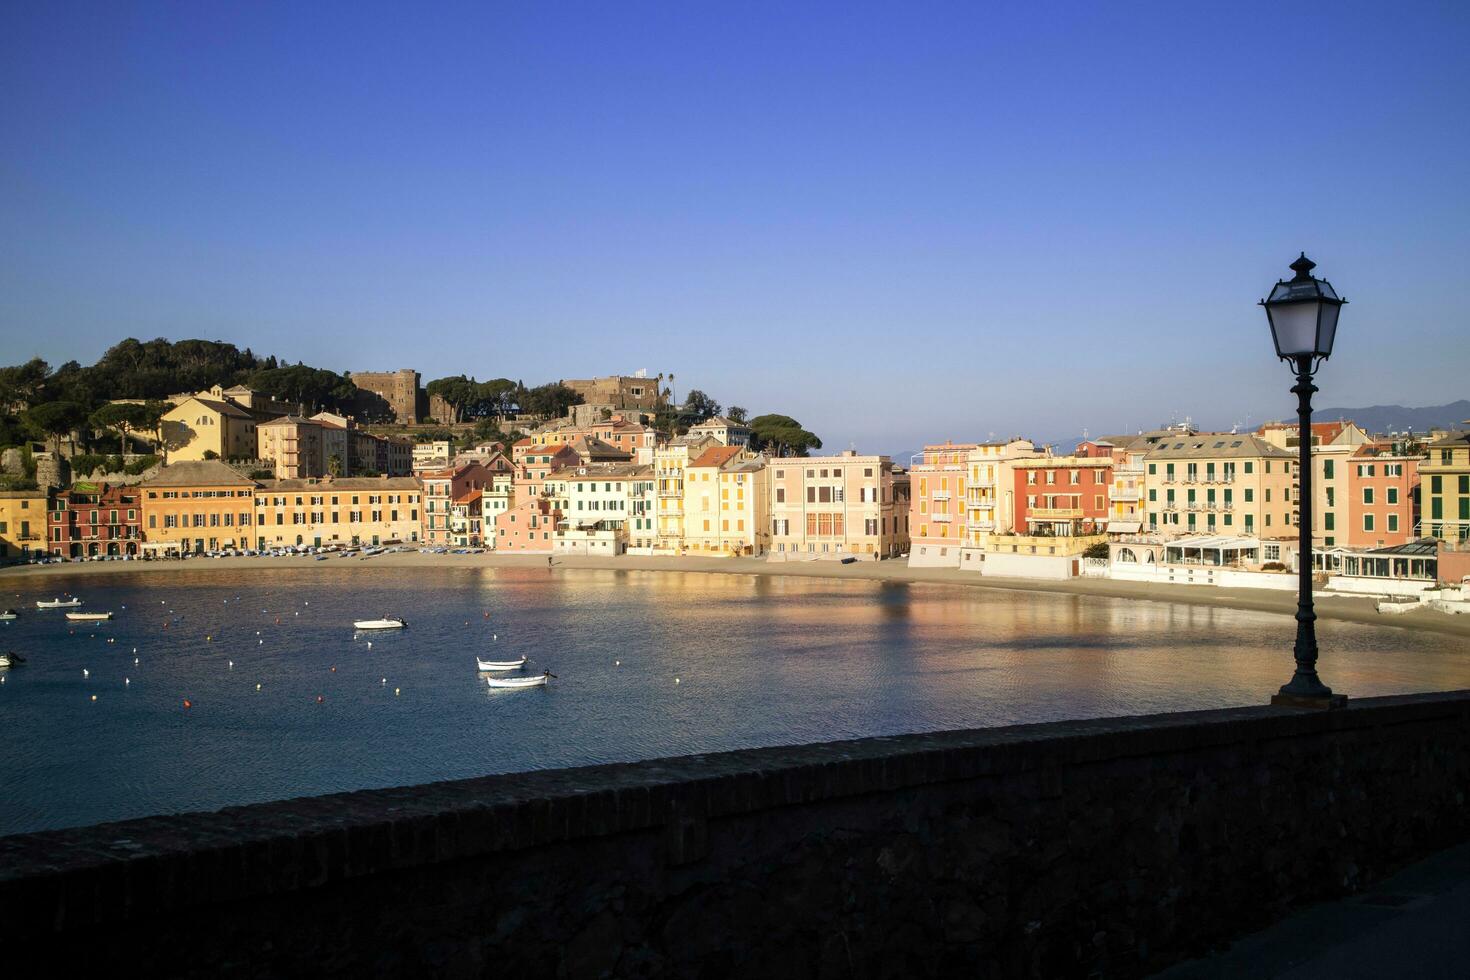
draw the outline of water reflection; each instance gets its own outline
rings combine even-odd
[[[32,657],[0,687],[0,719],[7,733],[6,793],[0,795],[0,832],[365,787],[731,748],[949,728],[1261,703],[1290,675],[1293,622],[1290,616],[1165,603],[916,584],[621,570],[315,568],[265,565],[258,574],[199,572],[46,581],[5,602],[28,610],[0,639]],[[1470,659],[1460,638],[1321,621],[1324,675],[1335,688],[1357,696],[1470,686]],[[68,587],[96,609],[128,607],[112,624],[73,635],[58,614],[31,613],[35,597]],[[531,674],[549,668],[561,678],[546,690],[490,690],[473,658],[512,659],[522,653]],[[406,616],[411,626],[403,632],[354,634],[352,620],[386,613]]]

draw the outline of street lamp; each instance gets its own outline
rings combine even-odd
[[[1295,273],[1293,279],[1278,281],[1268,298],[1259,302],[1266,310],[1278,358],[1290,363],[1298,381],[1291,391],[1298,395],[1299,435],[1299,551],[1299,599],[1296,617],[1298,625],[1294,652],[1296,667],[1294,676],[1272,699],[1273,704],[1303,707],[1336,707],[1346,703],[1345,695],[1335,695],[1318,677],[1315,666],[1318,656],[1312,595],[1312,526],[1311,395],[1318,390],[1311,382],[1318,365],[1331,355],[1340,309],[1347,301],[1339,297],[1329,282],[1311,276],[1315,264],[1303,254],[1290,267]]]

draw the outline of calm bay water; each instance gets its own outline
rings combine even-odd
[[[0,645],[30,658],[0,684],[0,834],[330,792],[525,770],[871,735],[1262,703],[1290,675],[1293,622],[1288,616],[1165,603],[925,585],[662,572],[529,569],[297,568],[265,563],[256,572],[208,571],[12,580],[0,585],[0,605],[22,609],[21,621],[0,625]],[[1470,646],[1463,638],[1384,627],[1321,622],[1324,678],[1336,689],[1360,696],[1470,687]],[[560,676],[547,690],[488,691],[476,669],[475,654],[506,660],[523,653]],[[33,602],[69,590],[84,597],[86,610],[117,612],[111,624],[67,624],[61,610],[36,610]],[[401,614],[411,626],[397,634],[354,634],[353,619]]]

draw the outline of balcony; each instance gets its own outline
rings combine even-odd
[[[1065,520],[1082,519],[1084,515],[1083,510],[1079,508],[1029,508],[1026,515],[1028,520]]]
[[[1115,501],[1137,501],[1141,499],[1141,490],[1135,487],[1133,488],[1113,488],[1110,493],[1110,498]]]
[[[951,514],[944,512],[936,512],[930,515],[929,514],[931,520],[941,523],[949,523],[953,521],[953,517]]]
[[[966,523],[967,530],[972,531],[993,531],[996,523],[992,520],[971,520]]]

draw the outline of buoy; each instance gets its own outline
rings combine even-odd
[[[95,694],[91,695],[91,701],[95,702],[97,700],[97,696]]]
[[[85,668],[83,670],[84,678],[90,677],[89,676],[89,670]]]
[[[136,647],[132,649],[133,654],[137,654],[137,649]]]
[[[620,660],[615,660],[615,666],[620,666]]]
[[[233,660],[229,660],[228,665],[229,669],[233,669]]]
[[[262,640],[258,640],[258,645],[263,645],[263,638]]]
[[[316,704],[320,704],[324,703],[324,697],[319,694],[316,698]]]
[[[386,686],[386,679],[385,677],[380,679],[380,685]]]
[[[125,677],[125,687],[129,685],[130,685],[130,679]]]
[[[372,649],[372,641],[368,641],[367,644],[368,649]]]
[[[259,691],[261,690],[261,686],[263,686],[259,683],[257,683],[255,687],[256,690]]]
[[[139,662],[139,660],[136,656],[134,662],[136,666]]]
[[[212,636],[207,635],[206,637],[206,641],[208,642],[212,641]]]
[[[336,668],[334,664],[330,669],[331,672],[336,672]]]
[[[400,695],[401,691],[401,689],[396,687],[395,690],[395,696],[396,696]]]
[[[675,680],[676,685],[680,683],[680,678],[676,677]]]
[[[183,699],[182,703],[184,708],[188,709],[192,708],[192,702],[188,699]]]

